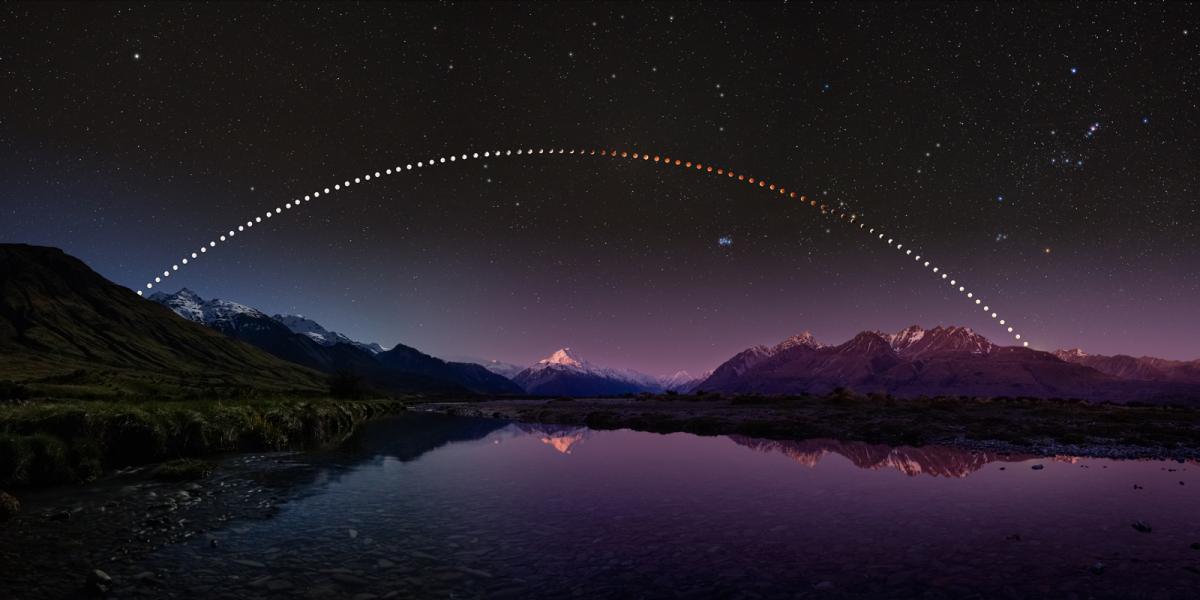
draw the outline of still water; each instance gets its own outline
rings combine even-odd
[[[289,487],[289,499],[271,519],[234,521],[193,540],[159,549],[135,567],[157,573],[176,592],[205,597],[438,597],[447,598],[1027,597],[1200,598],[1200,520],[1200,479],[1193,463],[989,455],[946,448],[898,448],[831,441],[777,442],[753,439],[564,428],[411,413],[372,424],[344,450],[300,457],[310,465]]]

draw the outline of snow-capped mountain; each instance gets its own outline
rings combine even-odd
[[[707,391],[774,394],[827,393],[842,386],[860,393],[880,392],[901,396],[933,395],[1018,396],[1073,398],[1120,401],[1177,396],[1195,392],[1185,387],[1187,363],[1174,365],[1179,376],[1162,378],[1163,385],[1149,386],[1115,375],[1136,372],[1144,377],[1160,364],[1148,360],[1140,365],[1129,365],[1130,361],[1089,361],[1081,352],[1052,354],[1018,346],[999,346],[966,327],[935,327],[929,330],[914,325],[893,334],[865,330],[841,345],[823,346],[807,335],[795,336],[773,347],[757,346],[742,351],[717,368],[710,377],[695,387]]]
[[[292,324],[304,332],[298,333],[283,322],[256,309],[234,302],[219,299],[205,300],[194,292],[185,288],[174,294],[155,293],[149,299],[169,307],[183,318],[206,325],[285,360],[327,373],[353,372],[375,389],[393,392],[427,391],[432,392],[498,394],[520,394],[520,388],[504,377],[491,372],[479,365],[447,362],[400,344],[386,351],[350,340],[343,335],[330,332],[311,320],[291,319]]]
[[[204,324],[226,333],[267,331],[284,327],[266,314],[253,308],[236,302],[220,299],[205,300],[188,288],[183,288],[173,295],[159,292],[150,295],[150,300],[166,306],[182,317],[191,321]]]
[[[664,388],[659,378],[629,369],[615,369],[596,366],[581,359],[568,348],[562,348],[517,374],[513,380],[528,393],[542,395],[591,396],[614,395],[643,392],[662,392]]]
[[[682,370],[670,376],[661,378],[659,382],[664,391],[687,393],[691,392],[697,384],[705,379],[711,372],[705,374],[699,377],[692,376],[689,372]]]
[[[301,315],[277,314],[272,317],[287,327],[293,332],[304,335],[323,346],[330,346],[340,343],[350,344],[356,346],[373,354],[377,354],[386,350],[377,343],[365,343],[354,340],[341,333],[327,330],[318,323]]]
[[[884,335],[895,352],[904,357],[913,357],[940,352],[967,352],[980,355],[987,355],[998,347],[991,341],[967,327],[945,327],[939,326],[926,330],[916,325],[912,325],[895,334]]]

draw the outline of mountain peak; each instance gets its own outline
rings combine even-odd
[[[1078,348],[1065,349],[1061,349],[1054,352],[1055,355],[1061,359],[1066,360],[1073,358],[1082,358],[1089,355],[1081,349],[1077,347]]]
[[[893,335],[885,336],[894,351],[902,355],[909,356],[944,351],[964,351],[976,354],[988,354],[996,347],[991,341],[967,327],[953,326],[937,326],[927,330],[917,325],[912,325]]]
[[[584,368],[584,362],[575,355],[569,347],[565,347],[556,351],[548,357],[539,361],[539,364],[551,364],[575,367],[580,368]]]
[[[801,333],[794,335],[777,344],[771,351],[778,352],[801,346],[816,349],[822,346],[809,331],[806,330]]]
[[[544,359],[539,360],[540,364],[549,365],[560,365],[583,368],[583,361],[579,359],[574,353],[572,353],[570,348],[559,348],[552,354]]]

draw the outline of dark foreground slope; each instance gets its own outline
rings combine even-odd
[[[202,326],[180,319],[167,308],[140,298],[134,292],[108,281],[79,260],[55,248],[15,244],[0,244],[0,367],[0,380],[12,380],[43,395],[78,397],[229,395],[253,392],[317,392],[325,389],[324,375],[288,362]]]

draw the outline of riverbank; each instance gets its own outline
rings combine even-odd
[[[660,433],[685,432],[703,435],[739,435],[777,440],[834,439],[903,446],[952,445],[969,449],[1041,455],[1065,455],[1119,458],[1159,458],[1200,459],[1200,410],[1183,407],[1094,404],[1081,402],[1029,399],[984,399],[962,398],[898,399],[843,394],[826,396],[774,397],[757,396],[731,397],[668,395],[610,399],[504,400],[421,404],[418,409],[468,416],[478,416],[563,425],[584,425],[593,429],[629,429]]]
[[[230,452],[252,452],[313,448],[337,442],[349,435],[358,424],[375,417],[405,411],[406,403],[399,400],[251,399],[241,400],[112,402],[74,400],[33,402],[0,406],[0,489],[25,488],[59,484],[88,482],[115,469]],[[189,472],[203,472],[203,463],[176,463],[164,471],[163,476],[186,477]]]

